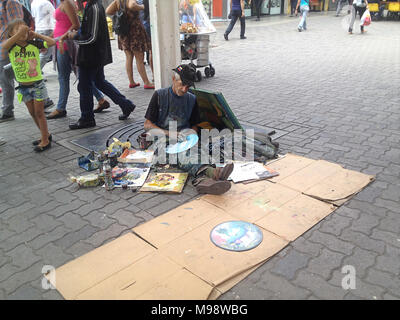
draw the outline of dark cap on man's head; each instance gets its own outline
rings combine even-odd
[[[172,70],[179,74],[179,75],[182,81],[183,85],[193,86],[196,79],[196,69],[193,65],[187,64],[182,64]]]

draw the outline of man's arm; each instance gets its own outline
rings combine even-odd
[[[78,45],[88,45],[92,44],[96,41],[99,30],[99,20],[100,16],[99,7],[97,3],[94,3],[90,8],[88,14],[89,19],[88,20],[88,26],[87,30],[89,30],[88,33],[83,33],[81,32],[82,28],[78,32],[74,32],[70,34],[69,38],[75,40],[76,40]]]
[[[296,15],[298,11],[298,9],[300,5],[301,0],[298,0],[296,7]]]

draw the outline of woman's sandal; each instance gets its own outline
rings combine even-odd
[[[40,144],[41,140],[42,139],[39,139],[32,142],[33,147],[34,146],[36,146]],[[48,138],[51,143],[52,140],[52,135],[50,134]]]
[[[141,85],[139,84],[141,83],[135,83],[133,84],[129,84],[129,88],[134,88]]]
[[[35,152],[42,152],[50,148],[51,146],[51,141],[49,141],[49,143],[45,146],[41,146],[37,145],[34,149]]]

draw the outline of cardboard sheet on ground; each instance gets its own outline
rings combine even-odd
[[[57,280],[56,287],[66,299],[215,299],[231,288],[282,249],[332,212],[340,205],[362,189],[372,181],[373,177],[345,169],[333,163],[291,155],[287,156],[267,165],[279,172],[279,176],[272,178],[273,182],[265,180],[247,184],[233,184],[230,191],[220,196],[205,195],[141,225],[133,229],[134,234],[125,235],[61,267],[56,270]],[[210,240],[210,232],[218,224],[232,220],[242,220],[250,222],[260,227],[263,234],[263,240],[260,245],[250,251],[238,252],[228,251],[217,247]]]
[[[271,178],[270,181],[279,183],[283,185],[320,200],[340,206],[361,190],[367,185],[374,180],[374,176],[363,174],[359,172],[345,169],[337,164],[321,160],[314,160],[298,156],[291,154],[287,154],[284,158],[268,165],[271,168],[279,172],[279,176]]]

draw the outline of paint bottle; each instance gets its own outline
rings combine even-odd
[[[105,186],[106,190],[110,191],[110,190],[114,189],[114,182],[112,178],[112,169],[108,160],[107,159],[104,163],[103,171],[105,176]]]

